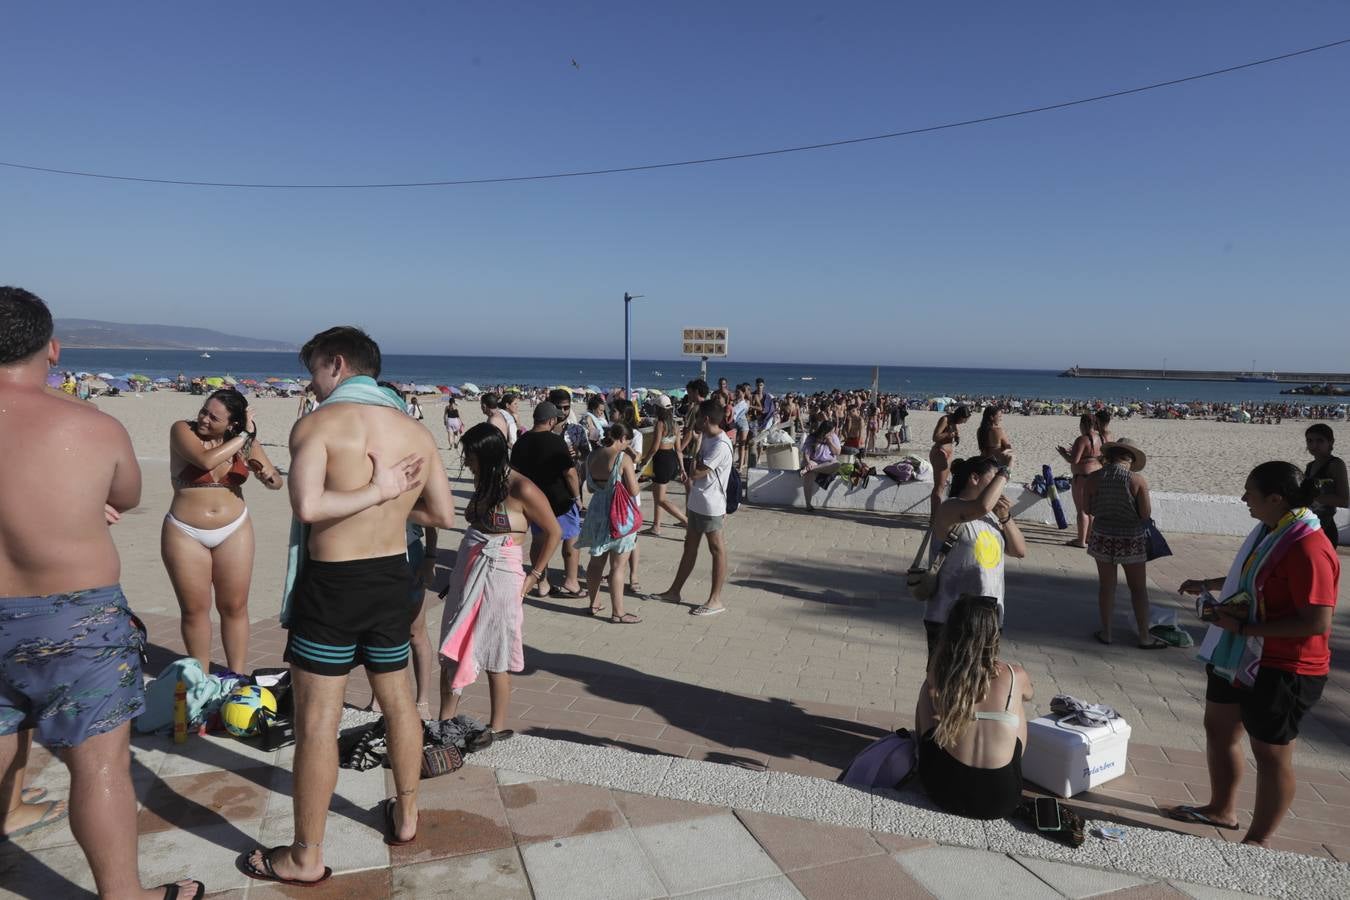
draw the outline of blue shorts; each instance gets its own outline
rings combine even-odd
[[[140,713],[145,705],[140,658],[143,643],[119,585],[36,597],[0,598],[0,737],[35,728],[37,741],[51,748],[74,747],[90,737],[111,731]]]
[[[581,529],[581,521],[579,507],[574,504],[567,512],[556,517],[561,527],[563,541],[573,540],[579,537]],[[536,536],[541,533],[541,529],[531,523],[530,528],[531,534]]]

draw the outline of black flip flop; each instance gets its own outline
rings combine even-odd
[[[278,850],[287,849],[287,845],[280,845],[269,849],[259,847],[254,849],[262,851],[262,859],[263,869],[256,868],[249,859],[253,851],[248,851],[239,858],[238,865],[239,870],[248,877],[255,880],[271,882],[292,886],[308,887],[317,885],[328,880],[332,875],[331,867],[325,867],[323,875],[315,880],[289,879],[276,875],[269,857]]]
[[[1200,824],[1226,830],[1238,830],[1241,826],[1236,822],[1229,824],[1219,822],[1211,818],[1195,806],[1183,805],[1165,811],[1164,816],[1170,819],[1191,824]]]
[[[194,900],[199,900],[205,895],[205,887],[203,882],[194,880],[193,883],[196,887],[194,893],[185,897],[181,896],[181,890],[177,883],[170,883],[159,886],[164,889],[164,895],[163,900]]]
[[[395,801],[387,798],[382,804],[384,810],[385,832],[384,843],[389,846],[404,846],[415,842],[417,838],[416,832],[410,839],[401,839],[397,837],[398,832],[394,814]]]
[[[560,587],[555,589],[551,592],[550,596],[555,596],[566,599],[580,599],[588,596],[587,592],[584,588],[579,588],[573,591],[564,590]]]

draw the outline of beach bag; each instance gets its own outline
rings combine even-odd
[[[1169,545],[1153,520],[1149,519],[1145,527],[1145,535],[1147,543],[1146,560],[1149,561],[1173,555]]]
[[[738,469],[734,465],[729,472],[726,489],[726,514],[730,515],[737,511],[741,502],[743,487],[743,482]]]
[[[883,473],[899,484],[903,484],[915,480],[914,468],[907,462],[900,462],[902,463],[890,464],[883,469]]]
[[[622,538],[634,533],[642,526],[643,520],[641,510],[636,498],[627,489],[620,477],[622,458],[616,456],[616,465],[611,475],[613,490],[609,513],[611,539]]]
[[[918,742],[909,730],[903,728],[872,742],[856,755],[839,777],[839,783],[865,789],[881,788],[899,789],[912,777],[917,768],[918,754]]]
[[[939,575],[946,558],[956,543],[956,535],[960,525],[949,533],[931,563],[922,567],[920,563],[931,538],[931,529],[926,533],[913,562],[907,573],[906,582],[913,599],[920,602],[926,602],[934,596],[937,590]]]

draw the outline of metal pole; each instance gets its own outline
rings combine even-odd
[[[624,292],[625,346],[625,397],[631,400],[632,395],[631,374],[630,329],[630,309],[632,298],[629,292]]]

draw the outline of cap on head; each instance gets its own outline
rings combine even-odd
[[[533,413],[533,420],[536,425],[543,424],[560,418],[560,412],[557,406],[553,402],[545,401],[535,406]]]
[[[668,409],[672,408],[672,403],[671,398],[663,394],[657,397],[656,401],[658,406],[664,409]]]

